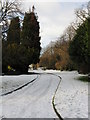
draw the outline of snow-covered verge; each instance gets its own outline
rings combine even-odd
[[[14,90],[29,82],[36,78],[38,76],[36,75],[20,75],[16,76],[0,76],[0,95]]]
[[[62,77],[62,79],[60,85],[56,94],[55,101],[57,111],[58,111],[63,118],[88,118],[88,82],[84,82],[77,80],[79,76],[83,76],[79,74],[75,71],[71,72],[67,72],[63,71],[63,72],[58,73],[60,74],[56,74]]]

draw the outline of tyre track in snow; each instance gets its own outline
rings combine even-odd
[[[53,73],[48,73],[46,74],[50,74],[58,77],[60,80],[56,89],[54,95],[52,99],[52,102],[53,108],[56,114],[60,120],[64,120],[63,119],[58,111],[55,106],[55,97],[59,87],[62,79],[61,77]]]
[[[15,89],[11,91],[1,94],[0,96],[5,96],[13,93],[27,86],[31,83],[37,80],[40,74],[38,75],[37,76],[37,77],[26,83]]]

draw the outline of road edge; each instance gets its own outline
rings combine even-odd
[[[60,80],[56,89],[54,95],[52,99],[52,102],[53,108],[56,114],[60,120],[64,120],[63,119],[58,111],[55,106],[55,97],[60,84],[62,79],[61,77],[55,74],[52,75],[54,75],[58,77],[59,77]]]

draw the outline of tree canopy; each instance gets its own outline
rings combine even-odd
[[[16,17],[12,19],[11,22],[10,26],[9,27],[7,35],[7,39],[8,43],[15,43],[20,44],[20,22],[19,17]]]
[[[89,48],[88,45],[89,38],[88,40],[89,37],[88,36],[90,35],[90,31],[88,31],[88,27],[90,26],[90,18],[89,18],[85,20],[86,21],[82,23],[78,29],[77,28],[76,34],[73,39],[73,41],[71,41],[69,49],[69,53],[71,57],[72,60],[78,65],[78,69],[83,71],[84,72],[88,72],[88,57],[90,57],[90,53],[88,49]]]
[[[23,25],[21,28],[20,23],[19,17],[16,17],[12,19],[10,24],[9,27],[7,37],[7,41],[3,40],[2,55],[3,63],[2,61],[3,67],[3,71],[4,73],[13,71],[11,72],[23,73],[27,73],[28,71],[28,69],[29,65],[34,63],[35,64],[39,62],[39,58],[41,47],[40,48],[40,43],[39,28],[40,30],[38,19],[37,21],[37,17],[34,12],[29,12],[31,13],[25,13],[25,16],[23,21]]]
[[[30,12],[32,13],[25,13],[25,15],[22,29],[21,36],[21,42],[25,47],[29,49],[29,48],[32,49],[33,49],[33,59],[32,63],[36,63],[39,62],[39,57],[41,48],[40,45],[40,40],[39,31],[40,27],[39,26],[39,22],[37,21],[37,17],[34,12]]]

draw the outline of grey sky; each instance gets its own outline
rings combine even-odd
[[[79,2],[77,1],[79,0],[75,0],[78,2],[54,2],[56,1],[54,0],[50,2],[51,1],[49,0],[49,2],[45,2],[46,0],[43,2],[32,2],[32,0],[25,0],[25,2],[23,2],[23,9],[26,11],[28,11],[30,7],[34,5],[36,9],[35,12],[36,12],[38,16],[38,20],[40,23],[40,29],[41,43],[41,47],[45,47],[46,45],[50,43],[50,41],[54,41],[57,40],[58,36],[59,38],[61,34],[62,35],[65,29],[66,28],[67,28],[70,23],[74,21],[75,17],[74,10],[82,6],[86,0],[81,0],[81,2]]]

